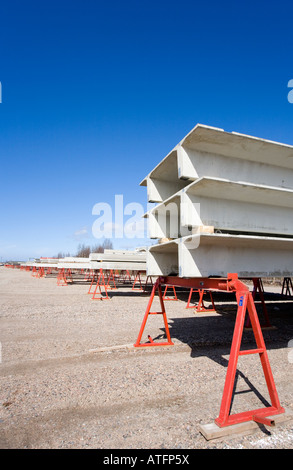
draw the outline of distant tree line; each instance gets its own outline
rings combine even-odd
[[[63,258],[67,257],[72,256],[87,258],[88,258],[90,253],[103,253],[105,249],[113,249],[113,245],[110,239],[105,239],[103,243],[101,244],[97,244],[91,247],[91,246],[83,244],[78,245],[76,254],[73,255],[69,253],[64,253],[60,252],[55,256],[58,258]]]

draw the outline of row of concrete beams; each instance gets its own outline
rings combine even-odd
[[[120,252],[112,253],[107,252],[105,253],[91,253],[89,257],[89,261],[104,262],[106,261],[111,262],[115,261],[122,262],[133,262],[131,263],[139,262],[137,263],[145,262],[146,258],[146,252],[132,252],[128,251],[130,252],[118,253]]]
[[[143,181],[140,185],[147,186],[149,202],[154,202],[158,204],[146,214],[150,237],[160,239],[166,242],[150,247],[147,259],[147,275],[167,275],[174,274],[185,277],[227,276],[227,272],[237,272],[240,276],[251,277],[277,276],[282,277],[292,276],[293,271],[292,252],[293,241],[293,146],[286,145],[233,132],[229,133],[219,129],[198,124],[155,168]]]
[[[105,270],[119,270],[138,271],[143,272],[147,270],[146,263],[146,250],[140,251],[136,250],[134,251],[112,250],[105,250],[105,253],[91,253],[89,258],[91,267],[91,269],[97,269],[100,267]]]
[[[228,180],[240,182],[246,182],[263,185],[287,188],[293,188],[293,146],[241,134],[234,132],[229,133],[221,129],[198,124],[147,176],[141,183],[142,186],[147,186],[148,202],[162,202],[192,182],[203,177],[211,177],[220,178],[224,176]]]
[[[177,275],[184,278],[195,277],[207,277],[211,276],[226,277],[228,273],[237,272],[240,277],[291,277],[293,273],[293,239],[276,237],[222,234],[214,233],[188,236],[150,247],[147,256],[147,274],[155,276]]]
[[[293,236],[293,190],[289,189],[246,183],[233,182],[218,178],[202,177],[153,208],[144,216],[148,218],[148,228],[150,238],[176,238],[189,235],[201,227],[209,226],[209,231],[251,232],[251,233]]]

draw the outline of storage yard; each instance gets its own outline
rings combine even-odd
[[[252,434],[229,435],[223,439],[208,440],[200,433],[200,425],[213,422],[219,411],[229,356],[237,307],[234,294],[217,293],[214,297],[217,313],[195,313],[193,309],[186,309],[188,292],[177,292],[178,301],[165,301],[171,336],[175,346],[148,348],[133,348],[150,294],[132,290],[131,284],[109,292],[111,300],[95,301],[88,295],[89,281],[79,280],[67,286],[58,286],[54,274],[39,279],[24,270],[0,267],[1,337],[2,350],[1,377],[1,448],[155,448],[159,449],[230,448],[292,448],[293,442],[292,420],[276,423],[274,428],[258,425]],[[270,292],[281,292],[281,285],[265,286],[267,307],[271,323],[276,328],[263,330],[269,357],[280,401],[287,414],[293,411],[292,390],[292,355],[290,360],[288,343],[293,337],[292,300]],[[237,388],[233,406],[236,411],[264,405],[263,400],[269,397],[257,354],[239,358]],[[164,333],[161,318],[151,317],[146,330],[154,339]],[[248,329],[243,336],[244,347],[248,347],[252,337]]]
[[[127,251],[109,249],[101,253],[90,253],[89,258],[36,259],[28,262],[8,263],[0,270],[2,329],[1,397],[2,447],[41,448],[163,448],[167,449],[220,448],[293,448],[292,352],[293,342],[292,302],[293,298],[293,227],[292,223],[293,195],[293,146],[198,124],[147,176],[140,185],[147,187],[147,201],[156,205],[144,216],[148,222],[150,237],[157,242],[150,247]]]

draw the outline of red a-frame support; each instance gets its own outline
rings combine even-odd
[[[169,346],[174,344],[171,340],[163,298],[161,285],[169,285],[199,289],[212,290],[218,290],[236,293],[237,307],[237,312],[231,348],[225,383],[222,398],[219,416],[215,421],[218,426],[223,427],[247,421],[255,421],[263,424],[272,425],[273,421],[267,417],[277,414],[281,414],[285,411],[280,404],[271,369],[267,353],[257,312],[255,306],[253,296],[246,285],[238,279],[238,274],[228,274],[226,278],[199,278],[185,279],[174,277],[159,277],[153,287],[137,340],[134,346],[139,347]],[[247,355],[250,354],[259,354],[260,359],[271,401],[271,406],[265,407],[231,415],[230,413],[238,360],[239,356]],[[150,336],[148,336],[149,342],[145,343],[141,343],[141,339],[145,328],[148,316],[152,314],[161,314],[163,317],[167,339],[165,342],[154,342]],[[256,349],[248,350],[241,350],[241,344],[246,312],[248,311],[249,318],[255,338],[256,344]],[[151,312],[151,308],[156,291],[158,292],[161,308],[161,312]]]
[[[59,270],[57,277],[57,285],[60,286],[67,286],[68,284],[68,282],[73,282],[72,276],[71,269],[67,269],[63,268]]]
[[[213,298],[212,296],[212,292],[209,291],[210,299],[212,304],[212,308],[206,308],[204,304],[204,300],[203,298],[205,291],[204,289],[197,289],[191,288],[190,291],[187,303],[186,308],[194,308],[196,312],[207,312],[216,311]],[[198,293],[199,295],[199,301],[197,305],[190,305],[192,295],[194,291]]]
[[[293,288],[292,279],[289,277],[284,277],[282,287],[281,295],[290,296],[292,296],[293,294]]]
[[[88,292],[88,294],[93,294],[92,296],[92,300],[109,300],[109,298],[107,290],[109,288],[106,284],[105,275],[104,277],[103,269],[99,269],[98,271],[93,271],[92,274],[92,279]],[[93,291],[92,292],[92,288],[93,286],[96,281],[96,285]],[[102,288],[104,291],[104,296],[102,290]]]

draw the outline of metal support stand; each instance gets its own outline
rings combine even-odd
[[[88,294],[93,294],[92,296],[92,300],[108,300],[110,299],[108,295],[107,288],[103,271],[101,268],[98,275],[98,273],[94,273],[92,277],[92,281],[89,289]],[[94,291],[91,290],[96,279],[96,285]],[[102,289],[104,289],[104,296],[102,290]]]
[[[171,300],[172,301],[176,301],[178,300],[176,292],[175,286],[165,286],[165,288],[163,296],[163,300],[167,300],[167,301]],[[166,297],[168,288],[173,289],[173,291],[174,297]]]
[[[111,268],[110,273],[107,274],[107,286],[106,284],[107,289],[117,289],[115,281],[115,277],[112,269]],[[110,282],[112,282],[112,286],[111,287]]]
[[[237,274],[228,274],[226,278],[198,278],[186,279],[174,277],[159,277],[153,287],[136,343],[133,345],[136,347],[148,347],[165,346],[173,345],[169,330],[162,292],[162,285],[186,287],[197,289],[226,291],[236,293],[237,304],[238,306],[230,354],[225,383],[224,387],[219,415],[215,422],[219,427],[223,427],[247,421],[255,421],[259,423],[264,423],[268,425],[273,425],[273,420],[266,417],[286,412],[280,405],[280,404],[273,377],[255,305],[253,296],[246,285],[239,280]],[[238,357],[249,354],[259,354],[260,359],[271,401],[271,406],[265,407],[231,415],[230,416],[233,392],[237,368]],[[154,314],[162,314],[167,338],[167,342],[154,342],[150,336],[148,336],[149,342],[145,343],[141,343],[142,336],[147,322],[148,316]],[[257,346],[256,349],[248,350],[240,350],[246,313],[247,310]],[[156,291],[158,292],[161,308],[161,312],[151,312],[151,308]]]
[[[37,276],[37,278],[41,278],[45,276],[45,271],[43,267],[39,267],[37,270],[36,278]]]
[[[290,277],[286,277],[283,279],[282,292],[281,290],[281,295],[289,296],[293,296],[293,287],[292,280]]]
[[[194,308],[196,312],[213,312],[216,310],[215,307],[212,295],[212,292],[209,291],[210,298],[212,303],[212,308],[207,308],[205,307],[203,298],[205,291],[204,289],[195,289],[191,288],[190,291],[188,301],[186,307],[186,309],[190,308]],[[191,300],[193,292],[197,292],[199,295],[199,301],[197,305],[190,305]]]
[[[272,425],[266,417],[285,412],[284,408],[281,407],[275,385],[259,321],[252,294],[250,292],[238,290],[236,293],[238,308],[232,343],[225,384],[223,394],[220,411],[218,418],[215,420],[216,424],[222,427],[252,420],[258,422]],[[230,411],[234,385],[237,367],[238,357],[250,354],[259,354],[272,405],[268,407],[252,410],[241,413],[230,415]],[[240,350],[242,336],[245,317],[247,308],[256,342],[257,348],[252,350]]]
[[[58,272],[57,279],[57,285],[60,286],[67,286],[68,284],[68,282],[73,282],[71,270],[69,269],[67,269],[67,270],[63,268]]]
[[[158,346],[171,345],[175,344],[171,340],[167,319],[163,298],[161,285],[160,278],[158,278],[153,287],[141,327],[136,343],[134,345],[135,347],[150,346]],[[153,315],[156,314],[162,314],[164,323],[167,337],[167,341],[165,342],[155,343],[148,334],[149,343],[140,343],[146,324],[149,315]],[[158,291],[159,299],[160,299],[161,311],[159,312],[150,312],[151,308],[156,291]]]
[[[141,281],[140,272],[139,270],[136,274],[135,278],[133,283],[132,290],[143,290],[142,284]],[[139,284],[139,288],[137,288],[135,287],[138,282]]]
[[[35,266],[33,266],[32,271],[31,277],[32,276],[33,277],[37,277],[37,270]]]
[[[257,293],[258,291],[259,295],[261,301],[265,322],[262,326],[267,328],[272,326],[270,322],[266,306],[264,295],[264,289],[262,281],[260,278],[252,278],[254,287],[252,293],[253,299],[254,301]],[[247,315],[246,318],[245,324],[245,328],[251,328],[251,324],[249,315]]]
[[[150,285],[152,288],[154,283],[153,282],[152,276],[148,275],[146,278],[144,287],[143,292],[146,292],[148,284],[149,285]]]

